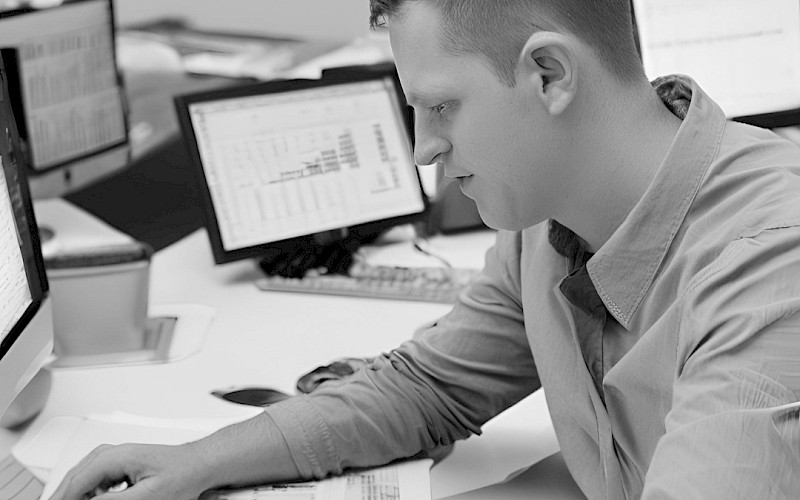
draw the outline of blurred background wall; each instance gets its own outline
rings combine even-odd
[[[161,17],[184,17],[197,28],[243,31],[248,32],[296,36],[304,38],[338,38],[348,39],[368,33],[368,0],[159,0],[115,0],[117,22],[122,26]]]

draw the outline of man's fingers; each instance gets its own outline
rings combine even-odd
[[[75,500],[94,497],[97,486],[109,486],[121,482],[126,476],[122,463],[114,463],[115,447],[108,445],[102,445],[91,452],[74,467],[67,474],[49,500]],[[104,464],[99,466],[100,462]]]

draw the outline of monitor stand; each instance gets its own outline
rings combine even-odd
[[[265,254],[259,261],[259,265],[265,274],[294,278],[302,278],[306,272],[313,270],[320,270],[324,274],[346,274],[353,261],[353,255],[363,243],[358,237],[349,233],[346,229],[335,231],[329,231],[276,244],[266,250]]]
[[[133,364],[166,362],[170,360],[170,350],[179,318],[175,316],[166,316],[162,317],[147,317],[143,338],[143,344],[141,349],[81,355],[61,355],[56,357],[52,364],[53,368],[63,368]]]
[[[8,429],[18,429],[24,426],[32,420],[42,409],[45,405],[50,392],[52,381],[52,375],[50,371],[46,369],[40,369],[31,380],[16,397],[0,420],[0,427]]]
[[[184,359],[200,351],[207,331],[212,322],[215,312],[213,308],[195,304],[164,304],[150,307],[143,334],[143,345],[136,349],[79,354],[75,353],[57,356],[50,364],[50,369],[54,371],[104,367],[114,367],[169,363]]]

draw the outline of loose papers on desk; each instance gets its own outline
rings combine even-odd
[[[217,490],[208,492],[201,496],[199,500],[431,500],[429,468],[433,460],[425,459],[399,463],[373,469],[349,473],[342,476],[315,482],[284,484],[234,490]]]

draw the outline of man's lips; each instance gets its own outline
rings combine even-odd
[[[472,175],[467,175],[469,176],[461,176],[456,178],[456,180],[459,184],[459,186],[462,192],[468,196],[469,196],[466,192],[465,190],[470,184],[472,180]]]

